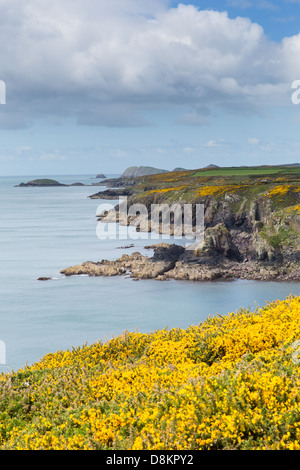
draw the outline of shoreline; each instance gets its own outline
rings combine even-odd
[[[124,254],[119,258],[115,260],[87,261],[81,264],[62,269],[60,273],[66,276],[87,275],[91,277],[101,277],[126,276],[135,280],[144,279],[153,279],[161,281],[171,280],[192,281],[227,281],[242,280],[265,281],[292,282],[300,281],[300,266],[295,262],[275,262],[243,261],[231,260],[223,256],[200,256],[192,252],[188,252],[180,245],[161,243],[144,248],[153,248],[153,256],[149,257],[137,252],[130,254]]]

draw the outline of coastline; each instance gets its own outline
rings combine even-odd
[[[145,332],[166,327],[186,327],[204,320],[209,315],[224,314],[242,307],[261,305],[276,298],[283,299],[290,294],[299,295],[300,281],[286,282],[235,281],[230,279],[210,281],[171,280],[159,283],[155,278],[138,282],[127,272],[122,276],[95,278],[85,275],[70,278],[60,274],[60,269],[87,261],[115,260],[125,254],[131,255],[135,251],[152,258],[153,250],[145,250],[145,245],[167,241],[171,243],[183,243],[174,237],[169,241],[160,236],[154,240],[151,234],[134,239],[109,239],[100,242],[95,233],[95,216],[99,202],[88,199],[91,187],[49,188],[43,190],[27,188],[25,192],[14,186],[20,178],[2,178],[1,191],[4,205],[7,209],[3,215],[3,227],[9,228],[1,232],[2,243],[6,248],[3,254],[4,263],[2,273],[1,293],[3,301],[3,311],[9,312],[9,321],[4,322],[0,339],[6,342],[7,350],[7,364],[4,370],[12,369],[16,370],[27,364],[31,364],[47,353],[118,335],[124,330]],[[68,184],[76,180],[89,183],[91,175],[53,175],[56,180]],[[38,277],[52,278],[45,281],[37,281]],[[36,233],[36,220],[42,220]],[[11,252],[19,254],[12,258]],[[186,312],[186,301],[190,305]]]
[[[160,234],[177,235],[178,227],[175,223],[175,215],[174,204],[182,213],[184,205],[189,205],[192,213],[192,232],[195,228],[197,223],[196,211],[200,204],[203,208],[203,217],[204,243],[193,250],[185,250],[174,243],[153,245],[154,253],[153,257],[146,257],[134,252],[130,257],[126,255],[112,262],[104,260],[85,263],[64,269],[60,272],[69,276],[84,273],[91,276],[105,276],[129,274],[133,279],[181,280],[204,281],[239,279],[265,281],[300,281],[300,236],[299,175],[290,168],[274,168],[275,174],[269,175],[267,167],[254,175],[247,168],[241,176],[233,168],[229,174],[212,171],[207,174],[206,170],[175,172],[129,179],[119,178],[106,181],[106,190],[90,196],[91,199],[119,199],[119,203],[110,211],[97,214],[99,223],[111,223],[134,227],[141,232],[155,232]],[[162,207],[168,207],[169,212],[163,214]],[[165,231],[162,223],[166,218],[167,222]],[[138,208],[142,206],[144,210],[140,213]],[[183,228],[179,225],[179,232]]]
[[[300,281],[300,269],[296,262],[291,261],[283,263],[279,262],[239,261],[216,255],[214,257],[198,256],[193,252],[187,252],[184,247],[173,244],[162,243],[148,247],[154,250],[153,256],[145,256],[138,252],[134,252],[130,255],[126,254],[115,260],[87,261],[81,264],[62,269],[60,273],[66,276],[87,275],[92,277],[103,276],[109,277],[114,276],[127,276],[136,280],[143,279],[153,279],[161,281],[172,280],[204,281],[227,280],[234,280],[279,281]]]

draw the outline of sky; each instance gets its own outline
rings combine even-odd
[[[300,163],[300,0],[227,0],[223,1],[113,0],[0,0],[0,86],[0,152],[0,176],[16,175],[119,174],[131,165],[144,165],[171,170],[176,167],[192,169],[214,164],[221,166],[261,165]]]

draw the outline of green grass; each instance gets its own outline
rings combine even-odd
[[[241,168],[232,167],[228,168],[223,168],[207,170],[198,171],[192,176],[241,176],[262,175],[273,175],[279,173],[281,174],[300,173],[300,167],[249,167]]]

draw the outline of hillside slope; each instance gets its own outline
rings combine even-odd
[[[148,334],[126,332],[108,342],[50,354],[32,366],[0,377],[0,449],[153,449],[157,450],[256,449],[300,449],[300,366],[296,346],[300,336],[300,297],[291,297],[283,301],[271,303],[253,312],[246,310],[210,318],[202,324],[184,329],[161,330]]]

